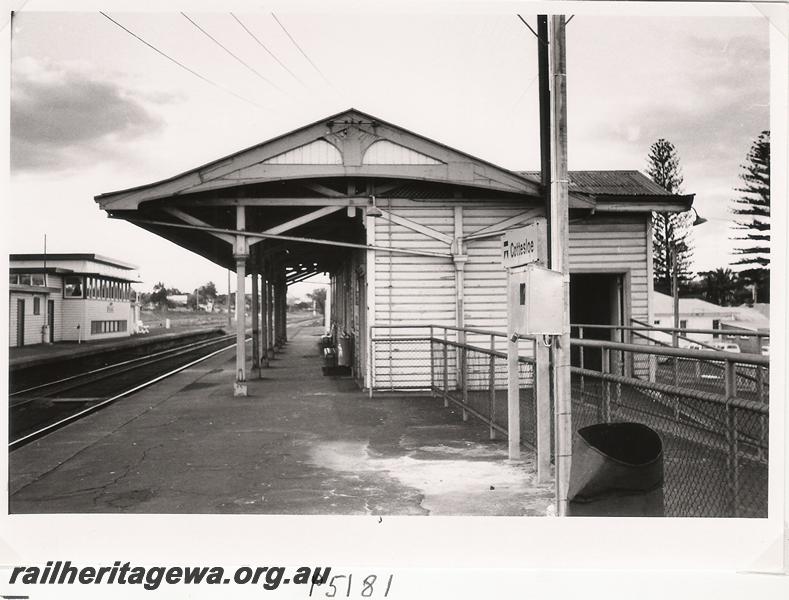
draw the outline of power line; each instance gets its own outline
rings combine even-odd
[[[266,108],[261,105],[245,97],[240,95],[225,87],[205,77],[171,57],[136,34],[105,13],[99,10],[100,14],[130,35],[173,63],[197,77],[203,81],[237,98],[258,108]]]
[[[325,80],[327,84],[332,85],[328,79],[312,60],[309,57],[306,53],[298,44],[293,37],[279,20],[274,13],[270,13],[274,19],[279,25],[295,46],[305,58],[321,76]]]
[[[279,91],[283,91],[279,87],[231,51],[188,16],[185,13],[181,12],[182,16],[188,20],[195,27],[231,56],[252,72],[261,79]]]
[[[520,102],[521,102],[538,78],[539,77],[539,73],[533,77],[524,90],[513,104],[509,110],[508,114],[512,112]]]
[[[230,13],[231,15],[248,34],[271,56],[275,61],[301,84],[305,85],[303,81],[292,71],[275,55],[266,47],[258,37],[253,34],[250,30],[234,13]]]

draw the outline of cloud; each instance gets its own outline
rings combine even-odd
[[[686,176],[686,186],[695,187],[700,181],[690,182],[687,176],[693,173],[706,180],[734,181],[752,142],[762,130],[769,128],[769,50],[766,33],[725,38],[692,36],[674,51],[681,51],[684,58],[654,80],[642,79],[642,89],[633,89],[625,102],[617,105],[618,113],[592,127],[592,136],[600,143],[627,143],[634,153],[645,158],[650,144],[661,137],[671,140],[677,148]]]
[[[130,154],[128,142],[163,131],[165,122],[148,107],[148,103],[161,104],[173,102],[176,98],[169,95],[136,93],[117,82],[98,78],[83,66],[74,64],[64,65],[43,64],[31,59],[23,59],[14,65],[11,96],[11,166],[13,171],[58,171],[81,167],[97,160],[120,159]]]

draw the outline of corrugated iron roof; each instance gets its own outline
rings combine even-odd
[[[669,192],[651,180],[644,174],[636,170],[616,170],[612,171],[572,171],[568,173],[570,181],[570,192],[600,195],[648,196],[673,196]],[[526,171],[517,173],[539,182],[540,172]]]

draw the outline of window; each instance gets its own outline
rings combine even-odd
[[[14,273],[9,275],[9,283],[11,284],[44,287],[45,285],[45,274],[18,274]]]
[[[83,282],[81,276],[68,276],[64,278],[64,297],[69,298],[83,298]]]
[[[33,314],[36,315],[40,315],[41,309],[41,301],[40,297],[36,296],[33,299]]]
[[[653,324],[655,325],[659,325],[661,324],[661,320],[659,319],[655,319]]]
[[[712,328],[716,330],[720,329],[720,320],[718,319],[713,319],[712,322]],[[717,334],[713,334],[713,339],[719,339],[720,335],[716,333]]]
[[[680,325],[679,325],[681,329],[687,329],[687,320],[680,320]]]
[[[95,320],[97,321],[91,321],[91,334],[101,334],[108,333],[127,332],[127,321],[123,320],[101,321]]]

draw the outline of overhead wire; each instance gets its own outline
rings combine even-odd
[[[265,109],[262,105],[239,94],[226,87],[211,80],[190,68],[167,54],[132,31],[111,17],[105,12],[99,11],[100,14],[124,31],[168,60],[205,82],[245,102],[258,108]]]
[[[230,50],[187,15],[183,12],[179,13],[190,22],[195,27],[231,56],[253,73],[262,80],[270,85],[279,91],[282,91],[282,89],[255,69],[250,65]]]
[[[274,19],[282,29],[294,45],[299,51],[318,73],[319,73],[326,83],[332,86],[332,84],[329,80],[314,62],[310,58],[307,54],[299,45],[293,37],[273,12],[271,14]]]
[[[301,84],[306,85],[300,78],[277,57],[235,14],[231,12],[230,14],[243,29],[267,52],[276,62]]]

